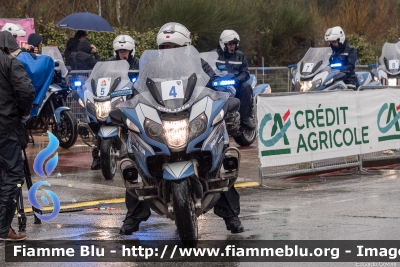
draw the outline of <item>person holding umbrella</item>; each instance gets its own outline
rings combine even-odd
[[[74,65],[75,69],[80,70],[86,70],[93,69],[93,68],[98,61],[100,61],[100,57],[98,53],[97,52],[97,48],[93,45],[86,39],[80,41],[79,46],[78,44],[77,52],[72,54],[73,59],[75,64]]]
[[[70,38],[67,42],[66,45],[66,49],[64,53],[65,61],[66,61],[66,65],[71,66],[72,64],[72,60],[71,62],[70,56],[72,52],[77,52],[78,44],[79,46],[80,41],[86,39],[87,34],[86,33],[86,32],[82,30],[78,30],[77,32],[76,30],[74,37]]]

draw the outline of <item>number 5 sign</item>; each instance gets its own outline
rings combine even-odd
[[[172,80],[174,81],[169,81],[161,82],[162,98],[163,100],[178,99],[183,99],[184,97],[183,84],[182,80]]]

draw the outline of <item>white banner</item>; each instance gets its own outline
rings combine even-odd
[[[400,106],[400,89],[385,89],[381,90],[371,90],[358,92],[358,106],[360,121],[359,125],[368,131],[368,141],[370,141],[361,147],[361,154],[391,149],[396,149],[400,148],[400,126],[399,122],[400,112],[399,114]]]
[[[313,93],[267,97],[257,96],[258,143],[259,155],[262,167],[266,167],[283,165],[334,158],[373,152],[400,147],[400,126],[398,120],[400,116],[400,89],[381,89],[379,90],[357,91],[339,91],[327,93]]]

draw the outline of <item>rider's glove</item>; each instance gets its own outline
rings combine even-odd
[[[230,94],[230,97],[235,97],[236,93],[236,90],[234,86],[228,86],[226,91]]]

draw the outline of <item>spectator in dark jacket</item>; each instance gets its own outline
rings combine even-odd
[[[36,33],[32,33],[28,36],[28,40],[26,45],[22,48],[22,52],[27,52],[39,54],[41,53],[40,51],[40,47],[42,43],[43,39],[44,38],[40,35]]]
[[[1,172],[0,177],[0,239],[13,241],[24,240],[27,236],[24,234],[17,234],[11,227],[12,222],[16,209],[18,196],[21,186],[24,182],[24,164],[21,153],[21,145],[18,128],[23,126],[21,120],[28,120],[34,99],[34,89],[23,66],[10,52],[15,50],[18,45],[9,31],[0,32],[0,105],[2,108],[0,110],[0,168]]]
[[[72,53],[72,57],[75,62],[75,64],[73,64],[74,69],[81,70],[86,70],[93,69],[93,68],[98,61],[100,61],[100,57],[98,53],[97,52],[97,48],[88,41],[88,40],[85,39],[80,41],[78,48],[76,53]]]
[[[73,62],[72,62],[70,57],[72,52],[77,52],[78,46],[81,40],[87,39],[86,38],[87,35],[86,32],[82,30],[78,30],[77,32],[76,30],[74,37],[70,38],[67,42],[66,45],[66,49],[64,53],[65,61],[66,61],[66,65],[71,66],[72,66]]]

